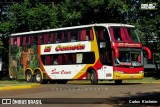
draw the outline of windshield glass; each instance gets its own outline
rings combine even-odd
[[[117,27],[113,26],[115,27],[110,27],[110,34],[111,36],[113,41],[116,42],[140,42],[139,39],[139,38],[134,27]]]
[[[141,61],[142,55],[142,51],[141,51],[138,49],[139,50],[135,49],[122,49],[124,50],[120,50],[119,53],[119,58],[115,58],[115,65],[118,66],[130,66],[137,67],[135,66],[139,67],[137,66],[142,66],[142,59]]]

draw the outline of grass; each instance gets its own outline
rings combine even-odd
[[[16,80],[7,79],[3,79],[1,80],[0,81],[0,87],[3,87],[8,86],[6,87],[11,86],[18,86],[27,85],[36,84],[34,83],[29,83],[23,80],[18,80],[20,81]]]

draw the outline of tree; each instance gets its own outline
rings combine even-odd
[[[88,24],[97,23],[105,23],[103,22],[112,23],[123,23],[132,24],[136,26],[137,27],[140,34],[141,40],[144,45],[146,45],[146,43],[145,38],[148,33],[153,32],[157,32],[160,28],[160,11],[158,8],[160,8],[160,4],[159,6],[158,4],[157,10],[141,10],[140,8],[142,3],[150,3],[149,1],[145,0],[130,0],[132,1],[124,0],[70,0],[54,0],[55,3],[51,2],[53,1],[47,0],[50,2],[43,2],[46,0],[24,0],[24,2],[10,2],[6,4],[0,5],[0,9],[4,11],[0,13],[6,14],[1,17],[0,28],[0,32],[4,34],[7,33],[13,33],[30,31],[34,30],[38,30],[54,28],[59,27],[72,26]],[[160,0],[159,0],[155,3],[159,4]],[[10,0],[13,1],[15,0]]]
[[[25,2],[21,3],[16,3],[11,6],[8,11],[10,21],[11,20],[13,20],[14,24],[16,25],[15,32],[22,32],[34,30],[39,30],[46,29],[54,27],[56,27],[57,20],[56,17],[55,8],[50,5],[49,6],[44,4],[42,4],[38,2],[34,2],[34,6],[33,3],[28,1],[29,0],[25,0]]]

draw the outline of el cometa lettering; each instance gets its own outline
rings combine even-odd
[[[85,49],[85,44],[76,44],[78,45],[74,45],[64,46],[59,45],[54,49],[57,51],[66,51],[77,50],[81,50]]]

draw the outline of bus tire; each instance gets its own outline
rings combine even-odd
[[[48,80],[42,80],[41,84],[48,84]]]
[[[98,84],[98,80],[96,76],[96,72],[93,70],[91,70],[90,75],[90,80],[92,85],[94,85]]]
[[[56,80],[49,80],[49,83],[52,84],[56,84]]]
[[[28,70],[27,72],[26,70],[25,79],[28,83],[29,82],[33,82],[33,77],[32,72]]]
[[[57,80],[57,84],[67,84],[68,80]]]
[[[42,76],[40,71],[36,71],[35,74],[35,81],[38,83],[42,83],[43,79],[42,81]]]
[[[121,85],[122,84],[122,80],[115,80],[115,84],[117,85]]]

